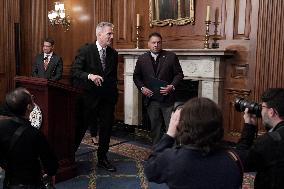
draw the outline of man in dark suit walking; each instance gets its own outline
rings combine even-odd
[[[116,168],[108,161],[107,156],[112,128],[114,121],[114,115],[115,105],[118,99],[117,80],[118,53],[114,49],[110,47],[113,39],[113,24],[106,22],[102,22],[97,25],[96,30],[97,41],[94,43],[88,43],[84,45],[79,49],[72,67],[71,70],[71,78],[74,83],[80,83],[82,88],[84,89],[84,93],[78,104],[79,109],[78,111],[81,116],[81,120],[76,129],[75,144],[75,149],[77,149],[88,127],[95,128],[97,127],[97,123],[99,123],[99,145],[97,153],[98,161],[97,166],[105,169],[109,171],[116,171]],[[91,133],[92,138],[96,136],[96,133]]]
[[[63,62],[61,57],[57,55],[53,52],[54,44],[54,40],[50,38],[48,38],[44,40],[43,45],[43,52],[39,54],[35,57],[35,60],[32,67],[32,76],[35,77],[39,77],[44,78],[55,81],[60,80],[62,76],[63,66]]]
[[[178,84],[182,81],[183,77],[183,72],[178,59],[174,53],[168,51],[162,50],[162,38],[160,34],[156,32],[149,34],[148,48],[149,46],[150,51],[145,53],[138,58],[135,68],[134,72],[133,77],[134,82],[145,98],[147,108],[147,112],[149,116],[151,124],[151,132],[152,136],[153,144],[156,144],[160,139],[162,135],[162,129],[163,121],[166,127],[166,131],[169,124],[171,113],[175,99],[175,89]]]

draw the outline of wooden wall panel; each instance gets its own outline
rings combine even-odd
[[[115,0],[117,1],[113,1],[113,7],[115,7],[113,10],[113,22],[115,26],[114,45],[115,48],[134,48],[135,46],[135,24],[136,20],[135,7],[135,2],[131,0]]]
[[[245,39],[249,39],[250,29],[250,22],[251,4],[251,0],[236,0],[235,8],[235,12],[234,31],[234,38],[236,39],[240,38]]]
[[[3,61],[0,61],[0,67],[1,81],[3,77],[2,75],[5,73],[5,63],[3,62],[7,62],[5,60],[4,48],[5,50],[5,32],[6,28],[2,27],[5,25],[3,24],[7,25],[5,18],[5,14],[6,15],[4,10],[5,8],[5,3],[4,1],[0,1],[0,59]]]
[[[273,87],[284,87],[284,81],[283,76],[284,68],[283,64],[284,52],[284,40],[283,36],[284,28],[282,24],[284,20],[284,2],[281,0],[277,0],[272,3],[268,0],[261,0],[259,6],[259,22],[257,42],[256,60],[254,80],[255,81],[254,90],[254,98],[260,101],[260,96],[262,92],[268,88]]]
[[[46,0],[42,1],[24,0],[20,0],[20,19],[21,41],[21,56],[20,75],[31,76],[32,63],[36,55],[42,51],[42,41],[46,38],[47,34],[47,11]]]
[[[0,21],[0,59],[1,57],[0,66],[0,103],[3,102],[5,96],[8,91],[14,87],[14,83],[13,78],[16,72],[15,45],[15,23],[19,23],[19,0],[2,0],[0,3],[0,14],[1,18]]]

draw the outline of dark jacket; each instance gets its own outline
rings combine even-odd
[[[35,58],[35,60],[32,67],[32,76],[35,77],[39,77],[44,78],[55,81],[60,80],[62,77],[63,67],[63,63],[62,58],[54,53],[53,53],[51,57],[46,71],[44,68],[44,53],[40,53],[42,54],[38,54]]]
[[[240,169],[236,163],[228,154],[225,150],[215,151],[205,157],[200,150],[188,147],[189,146],[177,147],[173,148],[175,141],[173,138],[168,135],[164,135],[163,137],[157,145],[145,165],[145,173],[149,181],[159,183],[166,183],[170,189],[239,189],[242,181]]]
[[[11,184],[35,184],[39,182],[42,174],[42,169],[41,164],[42,164],[44,172],[51,176],[55,175],[58,167],[57,159],[51,150],[49,146],[47,141],[40,131],[30,125],[30,121],[22,119],[16,121],[9,118],[7,119],[0,119],[0,155],[1,165],[5,170],[5,179],[8,179]],[[8,158],[8,151],[13,135],[16,129],[21,126],[27,127],[22,134],[18,139],[10,153]]]
[[[136,64],[134,72],[133,77],[134,82],[140,92],[141,87],[145,87],[150,88],[151,84],[152,78],[154,78],[167,82],[168,85],[172,85],[175,87],[182,81],[183,77],[184,77],[182,69],[177,56],[173,53],[168,51],[162,50],[159,54],[159,62],[157,66],[157,72],[155,73],[152,62],[153,60],[150,52],[147,52],[140,56],[139,57]],[[166,96],[163,100],[165,102],[175,102],[175,97],[174,99],[175,94],[176,93],[172,92]]]
[[[257,140],[253,144],[255,136],[257,132],[256,126],[248,124],[245,124],[241,137],[237,145],[237,149],[244,160],[244,165],[245,171],[250,172],[256,172],[255,183],[254,185],[255,189],[284,189],[284,120],[274,127],[273,131],[265,134],[257,138]]]
[[[72,66],[70,76],[71,74],[71,80],[73,84],[77,87],[81,87],[94,99],[104,98],[106,100],[116,103],[118,97],[117,80],[118,53],[113,48],[109,47],[106,48],[106,67],[104,71],[103,70],[99,54],[99,52],[95,43],[88,44],[88,43],[79,49],[76,55],[74,62]],[[88,74],[98,75],[102,76],[104,80],[101,86],[96,86],[95,83],[88,79]]]

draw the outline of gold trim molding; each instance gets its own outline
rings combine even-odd
[[[189,17],[181,17],[181,1],[179,0],[177,0],[178,6],[178,18],[176,19],[170,19],[172,18],[161,20],[159,18],[159,12],[160,14],[159,5],[159,0],[149,0],[149,19],[150,27],[156,26],[160,26],[161,27],[169,25],[170,26],[176,25],[180,26],[188,24],[194,24],[195,20],[194,15],[194,0],[189,0],[190,4]],[[154,19],[154,15],[158,15],[155,17]]]

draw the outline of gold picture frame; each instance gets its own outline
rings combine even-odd
[[[194,0],[149,0],[149,17],[150,27],[157,26],[165,26],[170,25],[168,26],[179,25],[194,24],[195,19],[194,16],[195,11],[194,4]]]

